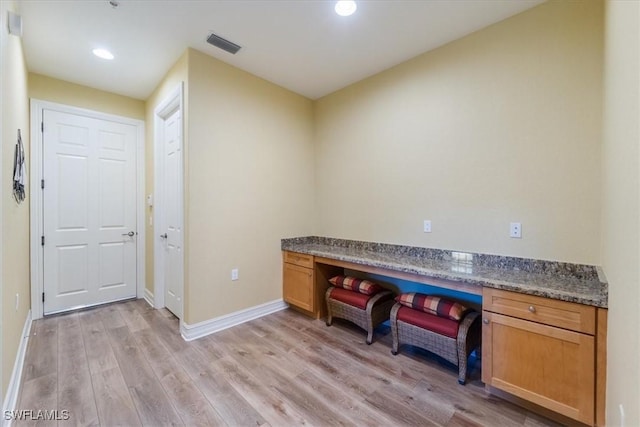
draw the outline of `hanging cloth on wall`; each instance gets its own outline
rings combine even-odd
[[[25,200],[25,178],[26,174],[25,159],[24,149],[21,137],[21,132],[18,128],[18,138],[15,149],[13,176],[13,194],[17,203],[20,203]]]

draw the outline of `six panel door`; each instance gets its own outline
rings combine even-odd
[[[52,313],[134,297],[136,291],[136,126],[44,109],[44,149],[43,174],[46,184],[43,195],[44,249],[44,315]]]
[[[183,238],[182,221],[183,223],[181,166],[182,160],[181,125],[181,110],[177,110],[164,120],[162,137],[163,151],[163,188],[158,190],[163,192],[162,215],[164,226],[164,252],[165,305],[177,318],[182,318],[183,304],[182,300],[183,294],[183,251],[182,246]]]

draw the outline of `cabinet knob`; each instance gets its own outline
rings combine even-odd
[[[489,320],[488,318],[484,318],[483,321],[484,324],[489,324]]]
[[[528,312],[534,313],[536,312],[536,308],[533,306],[529,306],[528,310],[530,311]]]

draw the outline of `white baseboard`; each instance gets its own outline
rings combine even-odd
[[[14,411],[16,408],[24,363],[28,341],[30,336],[32,321],[32,313],[29,309],[22,332],[22,336],[16,357],[13,370],[10,381],[8,386],[7,393],[3,401],[3,418],[7,411]],[[11,420],[3,420],[3,426],[11,426]]]
[[[155,300],[154,295],[150,290],[145,287],[144,294],[144,298],[147,302],[152,308],[155,308]]]
[[[279,299],[222,316],[205,321],[190,325],[183,322],[181,322],[180,328],[182,336],[186,341],[191,341],[211,334],[246,322],[288,308],[288,305],[281,299]]]

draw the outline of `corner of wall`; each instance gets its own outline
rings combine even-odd
[[[637,332],[640,328],[640,267],[638,261],[640,257],[640,43],[640,6],[638,2],[624,2],[609,0],[606,4],[605,47],[604,110],[602,157],[603,172],[602,181],[602,221],[603,237],[602,252],[603,266],[609,285],[607,352],[607,403],[606,424],[611,426],[624,425],[640,425],[640,336]]]

